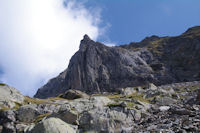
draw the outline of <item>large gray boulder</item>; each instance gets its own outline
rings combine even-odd
[[[4,108],[2,107],[8,108],[12,108],[16,106],[16,103],[20,103],[19,104],[23,103],[24,99],[24,97],[18,90],[14,88],[4,84],[0,84],[0,108]]]
[[[125,111],[124,113],[124,109],[120,107],[116,107],[112,109],[107,108],[103,108],[101,109],[97,108],[92,110],[83,112],[80,117],[80,127],[79,125],[80,131],[81,133],[88,132],[93,132],[97,133],[101,132],[110,133],[123,133],[121,132],[128,133],[132,133],[133,128],[134,114],[134,112],[132,115],[131,111]]]
[[[45,85],[38,90],[35,97],[42,98],[53,97],[65,92],[70,89],[82,90],[83,92],[92,93],[111,92],[116,91],[120,88],[124,88],[128,87],[139,86],[151,83],[155,84],[156,86],[164,84],[179,82],[191,81],[200,80],[200,65],[199,61],[200,55],[200,42],[199,37],[200,27],[195,27],[190,29],[182,35],[175,37],[160,37],[154,36],[145,38],[143,41],[136,43],[131,43],[128,45],[123,45],[119,46],[111,47],[106,46],[101,43],[93,41],[86,34],[81,42],[80,49],[76,53],[71,59],[68,68],[63,72],[59,76],[52,79]]]
[[[89,96],[85,93],[78,90],[69,90],[64,93],[60,95],[59,96],[59,97],[64,98],[70,100],[81,98],[89,98]]]
[[[48,117],[53,117],[58,118],[69,124],[79,125],[78,124],[79,115],[77,111],[71,110],[66,110],[64,111],[60,111],[56,113],[54,113]]]
[[[50,118],[49,118],[45,120],[40,123],[39,123],[33,127],[29,128],[31,129],[26,129],[26,133],[76,133],[76,129],[77,131],[76,127],[72,127],[72,126],[57,118],[52,118],[54,117]]]
[[[25,106],[21,106],[17,111],[18,114],[17,117],[20,122],[33,122],[37,117],[38,115],[39,117],[40,113],[37,108],[33,105],[23,105]]]

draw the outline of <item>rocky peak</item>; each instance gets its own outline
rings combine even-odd
[[[200,35],[199,37],[200,27],[194,27],[189,29],[186,33],[192,33],[190,34],[183,34],[179,36],[173,37],[162,37],[152,36],[145,39],[141,42],[122,46],[108,47],[101,43],[93,41],[86,34],[80,44],[80,49],[76,53],[71,59],[68,68],[64,71],[65,77],[64,75],[61,81],[59,76],[50,81],[44,86],[40,88],[35,96],[39,98],[44,98],[58,95],[67,91],[68,90],[73,89],[80,90],[87,93],[93,93],[114,92],[118,91],[118,88],[122,88],[132,86],[137,86],[152,83],[156,85],[160,85],[178,82],[191,81],[200,80],[200,64],[199,60],[200,56],[199,50],[200,46]]]
[[[84,50],[89,46],[94,44],[95,42],[92,40],[90,38],[86,33],[80,43],[79,50]]]

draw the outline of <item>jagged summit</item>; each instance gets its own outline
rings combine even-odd
[[[89,36],[86,34],[85,34],[83,38],[83,40],[91,40]]]
[[[188,29],[184,34],[174,37],[162,37],[154,36],[146,38],[142,41],[138,43],[132,43],[128,45],[124,45],[112,47],[108,47],[98,42],[92,41],[86,34],[80,44],[80,49],[76,53],[71,59],[68,67],[62,74],[55,78],[51,80],[45,85],[39,89],[35,97],[42,98],[56,96],[70,89],[75,89],[83,91],[87,93],[93,93],[114,92],[121,88],[132,86],[138,86],[146,84],[150,82],[159,85],[167,84],[171,83],[180,82],[200,80],[200,51],[200,30],[199,26]]]

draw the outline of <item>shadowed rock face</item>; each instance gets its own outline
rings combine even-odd
[[[181,35],[176,37],[160,37],[154,36],[145,38],[144,40],[138,43],[131,43],[127,45],[124,45],[112,47],[108,47],[98,42],[95,42],[85,35],[83,40],[81,41],[80,48],[76,53],[71,59],[68,68],[57,77],[51,80],[45,85],[39,89],[35,96],[35,97],[40,98],[45,98],[59,95],[67,90],[71,89],[75,89],[83,91],[87,93],[91,93],[112,92],[116,91],[120,88],[128,87],[133,86],[138,86],[146,84],[150,82],[159,85],[180,82],[200,80],[200,51],[200,26],[191,28]]]

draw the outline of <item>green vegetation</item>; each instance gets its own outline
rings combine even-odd
[[[109,107],[122,107],[121,103],[119,103],[115,102],[117,103],[113,103],[106,105]]]
[[[37,123],[43,120],[43,118],[47,117],[52,113],[45,113],[47,114],[43,114],[38,116],[37,117],[34,122],[35,123]]]
[[[200,86],[198,85],[194,86],[194,85],[190,86],[186,86],[176,87],[178,90],[177,89],[176,93],[189,92],[196,91],[194,90],[200,89]]]
[[[130,95],[127,96],[123,95],[114,95],[106,96],[112,100],[116,101],[115,102],[107,105],[109,107],[123,107],[121,103],[121,102],[125,102],[125,106],[130,109],[136,108],[136,105],[141,103],[137,102],[139,101],[145,103],[150,103],[150,101],[152,101],[154,97],[150,98],[144,98],[144,94],[142,93],[137,93],[137,92]]]
[[[11,110],[7,107],[5,106],[4,106],[2,106],[0,110],[1,111]]]
[[[59,97],[50,97],[47,99],[52,100],[68,100],[60,97]]]
[[[26,96],[24,100],[24,104],[31,104],[29,103],[34,104],[54,104],[56,103],[51,103],[47,100],[49,99],[37,99],[31,98]]]
[[[15,107],[11,109],[14,110],[20,109],[19,108],[21,105],[22,107],[22,104],[17,102],[13,102],[15,103]]]

